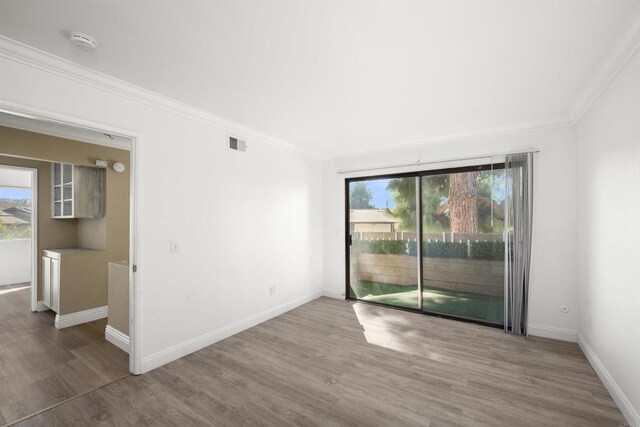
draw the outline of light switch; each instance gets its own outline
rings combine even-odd
[[[170,243],[170,253],[175,254],[179,253],[179,242],[176,240],[171,240]]]

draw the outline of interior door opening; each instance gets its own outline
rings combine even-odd
[[[504,283],[505,249],[504,209],[506,200],[504,163],[471,167],[347,179],[346,192],[347,298],[435,315],[460,319],[500,327],[504,324]]]
[[[0,421],[13,422],[129,375],[140,373],[139,324],[136,318],[138,301],[134,277],[135,249],[135,139],[99,126],[75,125],[72,118],[64,122],[31,115],[25,112],[19,114],[2,111],[0,115],[0,164],[31,172],[30,198],[15,192],[27,185],[3,185],[2,179],[6,177],[0,167],[0,199],[12,198],[23,205],[9,207],[0,213],[3,224],[0,230],[0,317],[3,325],[0,332],[12,351],[2,356],[4,391],[11,390],[0,409]],[[20,216],[30,212],[31,241],[24,242],[29,222]],[[20,264],[16,257],[24,253],[31,260]],[[5,219],[12,221],[11,228],[5,227]],[[13,262],[3,252],[9,253],[16,258]],[[73,376],[74,382],[66,382],[69,375]],[[17,246],[26,250],[14,251]],[[41,385],[45,375],[47,384]]]

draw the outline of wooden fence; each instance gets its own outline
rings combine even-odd
[[[503,296],[504,292],[504,262],[453,258],[431,258],[423,257],[423,288],[440,289],[473,293],[482,295]],[[417,286],[418,278],[418,258],[414,256],[402,255],[360,254],[351,257],[351,275],[359,280],[406,286]]]

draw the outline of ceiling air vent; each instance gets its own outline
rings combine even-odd
[[[246,152],[247,148],[247,146],[246,141],[238,139],[238,138],[231,136],[229,136],[229,148],[233,150],[244,152]]]

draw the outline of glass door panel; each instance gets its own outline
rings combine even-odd
[[[409,177],[381,178],[353,181],[348,183],[349,269],[349,297],[367,301],[408,308],[419,309],[419,261],[416,255],[417,243],[418,218],[416,213],[418,176]]]
[[[424,173],[422,177],[423,267],[423,294],[422,309],[428,312],[470,319],[486,323],[504,324],[504,200],[505,196],[504,181],[504,169],[495,167],[491,169],[481,168],[476,170],[447,173]]]

